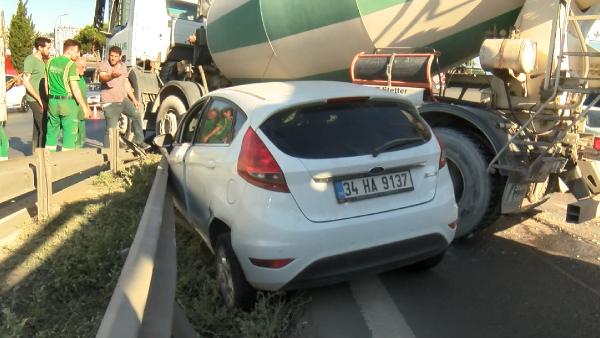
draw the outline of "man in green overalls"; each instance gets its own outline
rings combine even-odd
[[[63,55],[52,59],[48,62],[47,69],[47,73],[49,96],[49,104],[47,134],[45,148],[55,152],[61,127],[63,131],[62,150],[65,151],[75,149],[77,140],[79,123],[79,108],[83,110],[84,116],[90,116],[90,111],[86,101],[83,98],[79,86],[79,81],[80,77],[77,71],[77,66],[74,61],[79,57],[80,52],[80,43],[71,39],[64,41]]]
[[[87,85],[83,76],[85,74],[86,66],[86,61],[82,56],[76,60],[78,75],[79,73],[80,77],[78,84],[83,98],[87,103]],[[86,135],[85,114],[83,108],[79,107],[78,117],[79,121],[78,127],[78,131],[76,143],[76,148],[81,148],[84,146]]]

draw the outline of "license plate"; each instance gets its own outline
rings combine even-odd
[[[338,202],[341,203],[382,196],[414,190],[410,171],[400,171],[379,175],[362,177],[344,180],[339,180],[334,182],[336,197]]]

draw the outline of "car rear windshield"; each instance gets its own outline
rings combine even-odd
[[[317,106],[304,106],[279,112],[267,120],[260,128],[276,147],[288,155],[299,158],[314,159],[333,158],[359,156],[389,151],[395,151],[423,144],[431,138],[431,134],[424,121],[416,114],[405,109],[402,104],[394,102],[378,101],[366,101],[330,104],[321,104]]]

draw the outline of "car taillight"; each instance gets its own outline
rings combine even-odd
[[[270,152],[252,128],[249,128],[244,136],[238,161],[237,168],[239,175],[248,182],[256,186],[273,191],[282,192],[289,192],[283,172]]]
[[[593,148],[595,150],[600,151],[600,137],[594,137]]]
[[[437,140],[440,147],[439,170],[440,169],[441,169],[446,165],[445,146],[441,139],[440,139],[438,135],[434,134]]]

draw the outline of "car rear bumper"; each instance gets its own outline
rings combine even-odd
[[[443,251],[454,238],[454,230],[447,225],[457,220],[457,210],[451,181],[446,168],[440,172],[437,190],[434,199],[426,203],[392,211],[329,222],[311,222],[301,213],[290,194],[278,193],[275,197],[271,191],[260,196],[260,189],[249,185],[246,188],[252,198],[244,199],[241,208],[244,212],[236,215],[232,221],[232,244],[246,277],[250,284],[259,289],[273,290],[309,287],[346,280],[357,272],[379,272],[407,265],[425,259]],[[293,258],[292,262],[280,269],[270,269],[253,265],[248,258],[269,259]]]
[[[376,273],[390,270],[415,263],[443,252],[450,245],[442,234],[435,233],[379,246],[322,258],[314,262],[302,271],[291,281],[285,285],[282,289],[295,289],[313,287],[321,285],[330,284],[348,280],[357,275],[365,273]]]

